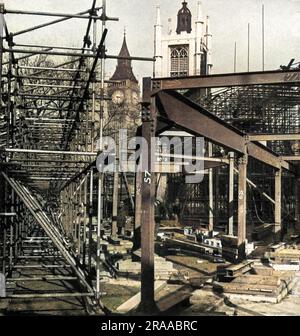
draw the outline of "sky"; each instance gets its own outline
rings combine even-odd
[[[277,69],[281,65],[288,64],[292,57],[300,62],[300,0],[202,0],[203,16],[210,16],[210,29],[213,36],[213,47],[212,54],[214,67],[212,72],[217,73],[233,72],[234,49],[235,41],[237,45],[237,72],[247,71],[247,39],[248,23],[250,23],[250,71],[262,70],[262,37],[262,3],[265,7],[265,70]],[[108,32],[107,45],[108,54],[115,55],[119,52],[123,38],[124,29],[126,29],[128,46],[132,56],[153,57],[153,35],[156,12],[155,7],[158,2],[161,6],[162,23],[166,29],[168,18],[172,18],[172,23],[175,27],[177,13],[181,6],[181,0],[107,0],[107,12],[108,16],[120,18],[118,22],[111,21],[107,23]],[[21,43],[41,44],[80,47],[86,28],[87,20],[73,19],[66,22],[17,37],[15,41]],[[92,0],[3,0],[7,9],[15,9],[31,11],[44,11],[66,13],[75,13],[89,9],[91,5]],[[6,18],[9,30],[13,32],[55,19],[47,17],[35,16],[24,16],[8,14]],[[134,71],[139,81],[143,77],[152,75],[152,64],[148,62],[142,62],[134,61],[133,65]],[[117,61],[108,60],[106,69],[107,76],[112,75]],[[190,9],[195,19],[198,0],[187,0]],[[100,25],[98,31],[98,41],[100,38]],[[102,1],[98,0],[98,5],[101,6]]]

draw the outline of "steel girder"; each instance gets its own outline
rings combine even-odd
[[[266,147],[258,143],[250,142],[246,134],[231,126],[224,122],[219,118],[215,116],[197,104],[175,91],[162,91],[157,93],[157,101],[159,113],[164,117],[178,126],[190,132],[204,137],[218,145],[226,147],[242,155],[248,154],[250,156],[260,161],[277,169],[284,168],[293,172],[295,171],[292,166]]]

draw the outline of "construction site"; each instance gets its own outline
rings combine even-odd
[[[108,48],[111,27],[119,25],[119,18],[108,10],[110,0],[88,0],[85,12],[33,11],[0,4],[0,316],[33,315],[92,315],[259,316],[300,315],[300,61],[295,54],[272,70],[249,71],[250,26],[248,26],[248,72],[214,73],[212,58],[212,26],[208,16],[204,16],[200,1],[194,9],[187,1],[173,1],[177,11],[176,23],[169,19],[167,32],[162,22],[160,4],[155,6],[154,40],[147,41],[150,51],[145,55],[131,53],[126,30],[118,54],[114,55]],[[78,48],[69,44],[67,35],[63,46],[48,44],[46,35],[39,43],[28,43],[31,34],[49,27],[55,31],[58,24],[68,25],[71,20],[78,20],[87,24],[84,36],[77,35]],[[38,25],[17,31],[10,23],[10,17],[32,17],[42,19]],[[138,62],[153,66],[153,75],[146,74],[140,81],[134,73],[134,67]],[[115,69],[112,75],[107,70],[107,62],[113,62]],[[114,149],[110,148],[109,138],[114,142]]]

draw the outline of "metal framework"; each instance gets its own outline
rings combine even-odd
[[[297,194],[299,188],[297,167],[284,160],[281,156],[264,145],[257,142],[241,128],[233,127],[226,118],[226,111],[232,115],[235,111],[243,118],[246,106],[252,112],[251,105],[239,97],[232,101],[230,95],[223,105],[213,102],[217,95],[209,94],[207,100],[211,102],[210,109],[213,113],[208,112],[207,105],[200,105],[187,98],[174,90],[179,90],[187,95],[192,96],[187,90],[209,88],[242,86],[251,87],[251,89],[243,89],[244,93],[260,91],[261,84],[268,91],[258,97],[268,101],[272,98],[273,107],[275,105],[274,101],[285,102],[285,107],[292,110],[291,115],[292,120],[283,120],[293,133],[298,133],[298,106],[300,74],[299,68],[282,71],[272,71],[256,73],[233,74],[175,78],[153,79],[144,79],[144,94],[142,135],[149,141],[151,137],[161,132],[160,122],[164,123],[164,129],[174,128],[204,137],[210,142],[227,150],[229,163],[228,184],[227,210],[228,209],[227,233],[233,235],[233,203],[235,191],[237,195],[236,207],[237,213],[237,227],[236,232],[238,257],[241,261],[245,256],[245,246],[247,235],[247,213],[248,185],[275,206],[272,228],[273,232],[277,237],[282,228],[282,178],[285,170],[295,175]],[[155,310],[154,289],[154,255],[153,251],[155,222],[154,218],[155,208],[154,202],[155,198],[156,182],[155,174],[146,171],[141,185],[142,195],[141,200],[142,216],[141,238],[142,248],[142,300],[143,308],[149,312]],[[273,198],[252,181],[248,177],[249,162],[253,160],[269,168],[268,174],[274,174]],[[269,124],[270,129],[265,130],[258,128],[257,133],[264,131],[274,132],[278,108],[273,108],[272,120]],[[299,209],[297,195],[294,199],[294,212],[291,216],[299,222]],[[290,135],[285,138],[282,134],[279,140],[291,140]],[[265,116],[261,114],[258,119],[264,121]],[[213,230],[213,223],[209,223],[209,229]],[[238,177],[235,184],[234,176],[236,172]],[[283,96],[292,94],[291,99]],[[235,101],[238,106],[232,110]],[[239,89],[227,89],[235,92]],[[244,104],[245,108],[240,108],[240,104]],[[279,87],[274,88],[274,84],[279,85]],[[213,109],[218,109],[219,115]],[[261,174],[264,178],[269,175]],[[209,198],[209,205],[213,204]],[[258,112],[253,109],[253,114]],[[209,193],[210,199],[213,194]]]
[[[87,309],[103,307],[100,300],[101,232],[103,221],[103,187],[104,177],[95,168],[95,161],[97,154],[102,148],[102,142],[104,121],[107,116],[107,102],[106,87],[108,82],[105,78],[105,59],[119,59],[121,57],[107,54],[105,44],[108,31],[106,27],[107,21],[119,21],[106,15],[106,0],[98,8],[96,0],[92,0],[91,8],[77,14],[14,10],[5,8],[4,4],[0,4],[0,103],[1,107],[0,118],[1,187],[4,191],[1,195],[0,233],[1,241],[1,272],[7,277],[8,281],[17,283],[20,279],[13,277],[13,270],[37,268],[50,270],[60,268],[66,271],[63,276],[49,275],[42,278],[63,281],[78,282],[71,292],[46,294],[42,293],[24,293],[10,296],[14,299],[57,297],[71,297],[83,299]],[[19,36],[75,18],[83,20],[87,25],[81,49],[65,46],[51,46],[40,44],[22,44],[17,42]],[[32,15],[55,18],[55,20],[16,32],[11,32],[5,19],[9,15]],[[131,57],[126,59],[153,62],[153,58]],[[30,265],[24,264],[24,260],[31,260],[38,263]],[[29,241],[32,245],[28,250],[23,248]],[[39,277],[31,276],[31,281],[38,281]]]
[[[144,79],[142,110],[142,125],[139,131],[148,143],[148,163],[156,169],[129,175],[117,172],[112,176],[101,174],[95,168],[95,160],[99,151],[103,150],[104,121],[108,114],[105,73],[105,59],[125,58],[107,54],[105,44],[107,35],[106,22],[118,20],[107,16],[105,0],[99,8],[94,0],[91,9],[76,14],[33,12],[7,9],[0,3],[0,139],[1,169],[0,186],[4,191],[0,197],[0,210],[1,271],[9,281],[16,283],[22,279],[14,277],[13,270],[31,269],[64,270],[62,274],[48,274],[41,279],[76,282],[71,291],[63,293],[24,293],[11,295],[12,299],[77,297],[84,300],[87,307],[103,307],[101,301],[101,239],[105,216],[110,218],[112,239],[116,237],[116,219],[119,199],[118,186],[122,180],[131,212],[134,216],[134,250],[141,248],[141,312],[154,314],[157,310],[154,298],[155,199],[159,174],[176,172],[176,165],[166,169],[152,159],[151,152],[157,153],[151,138],[171,129],[187,131],[192,135],[204,137],[208,143],[205,157],[192,156],[192,160],[205,160],[204,168],[209,177],[206,196],[202,194],[198,185],[194,186],[192,197],[188,194],[184,204],[207,203],[207,226],[211,232],[216,226],[217,211],[224,210],[227,235],[237,237],[238,259],[244,259],[247,234],[247,207],[250,189],[262,199],[261,208],[267,203],[274,209],[272,228],[274,235],[281,234],[283,213],[299,220],[298,189],[299,91],[300,69],[294,68],[263,72],[155,79]],[[15,39],[20,36],[74,18],[88,22],[82,48],[17,43]],[[14,14],[59,17],[53,21],[17,32],[11,32],[5,20],[5,16]],[[282,205],[282,195],[289,195],[281,181],[287,176],[297,181],[295,196],[287,210]],[[263,181],[248,175],[249,167],[256,165],[264,166]],[[153,62],[153,58],[131,57],[125,59]],[[266,176],[271,176],[272,188],[267,187]],[[135,184],[135,198],[130,190],[130,184]],[[101,36],[96,35],[99,21],[101,25]],[[40,281],[41,276],[31,276],[31,281]],[[193,89],[201,90],[200,95],[194,94]],[[202,89],[209,89],[206,96],[202,94]],[[23,260],[33,260],[37,262],[28,264]],[[221,191],[220,185],[226,185],[226,190]],[[268,145],[257,141],[272,141]]]

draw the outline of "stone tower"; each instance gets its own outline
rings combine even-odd
[[[154,28],[154,54],[156,61],[154,67],[154,75],[156,78],[161,77],[177,77],[210,74],[212,69],[211,50],[212,36],[209,29],[209,20],[208,16],[204,22],[203,18],[203,14],[201,2],[197,2],[197,10],[194,16],[188,6],[188,4],[185,0],[178,12],[176,28],[171,23],[167,32],[164,31],[161,19],[161,10],[158,4],[156,8],[156,22]]]
[[[119,55],[119,57],[115,72],[110,79],[110,83],[108,85],[108,94],[111,99],[109,106],[109,112],[111,116],[115,113],[115,127],[133,129],[140,121],[140,86],[133,72],[132,65],[132,61],[129,59],[130,55],[127,44],[126,37],[126,33],[124,33],[123,43]]]

